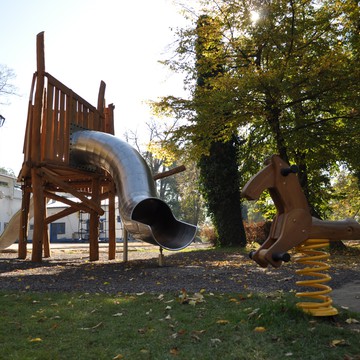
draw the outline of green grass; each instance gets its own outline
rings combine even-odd
[[[145,294],[127,295],[40,293],[0,292],[0,359],[132,359],[222,359],[244,359],[248,360],[275,359],[346,359],[350,360],[360,353],[360,327],[356,320],[360,322],[360,315],[343,311],[334,319],[310,317],[296,308],[294,294],[279,293],[266,296],[243,294],[224,295],[203,293],[204,298],[196,297],[191,305],[179,302],[179,294],[149,295]]]

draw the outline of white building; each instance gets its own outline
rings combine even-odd
[[[78,211],[49,224],[49,230],[50,242],[71,241],[88,241],[89,237],[89,214]],[[20,185],[16,182],[16,178],[9,175],[0,174],[0,236],[12,217],[21,207],[22,197],[22,193]],[[108,200],[102,201],[102,207],[105,212],[100,219],[99,230],[99,237],[100,241],[108,241],[109,222],[108,215]],[[58,201],[50,200],[47,205],[47,215],[51,216],[69,207],[68,205]],[[119,240],[122,238],[122,225],[116,202],[116,239]],[[30,219],[29,226],[28,240],[32,240],[33,230],[33,219]],[[68,198],[74,202],[79,201],[77,198]]]
[[[81,211],[76,212],[49,224],[49,234],[50,242],[82,241],[89,241],[89,221],[90,215]],[[108,217],[108,201],[104,200],[102,203],[102,207],[105,212],[101,218],[100,216],[99,233],[99,241],[108,241],[109,220]],[[50,200],[47,205],[47,216],[53,215],[69,207],[68,205],[58,201]],[[117,240],[121,239],[123,230],[118,209],[117,203],[115,204],[116,220],[116,231],[115,235]],[[29,229],[28,240],[32,240],[33,230],[33,220],[30,220],[30,225]],[[68,199],[74,202],[78,202],[79,200],[75,198],[70,198]]]

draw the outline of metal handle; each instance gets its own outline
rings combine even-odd
[[[289,262],[291,258],[290,254],[289,254],[285,252],[286,253],[275,253],[272,255],[272,259],[275,261],[278,261]]]
[[[298,173],[299,169],[297,165],[291,165],[291,166],[287,168],[283,168],[280,170],[281,174],[281,175],[286,176],[287,176],[291,173]]]

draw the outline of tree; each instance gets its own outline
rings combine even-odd
[[[219,244],[223,246],[236,245],[246,246],[246,237],[242,219],[242,208],[240,198],[240,183],[237,159],[239,143],[236,133],[228,141],[213,141],[210,146],[209,153],[201,156],[199,161],[200,175],[200,187],[206,202],[208,210],[217,231]],[[212,85],[212,80],[223,73],[224,69],[223,46],[219,23],[213,18],[206,16],[201,16],[197,24],[197,36],[195,45],[196,59],[197,85],[195,89],[194,98],[196,104],[197,124],[205,127],[214,121],[217,125],[212,136],[214,140],[222,130],[222,120],[227,114],[220,111],[209,113],[210,104],[206,101],[209,93],[216,92]]]
[[[221,40],[224,44],[222,52],[207,53],[214,64],[221,64],[225,70],[208,79],[208,86],[217,91],[209,91],[202,99],[203,109],[210,114],[223,114],[206,125],[197,121],[198,98],[196,94],[197,85],[196,48],[197,30],[194,26],[178,31],[177,56],[166,62],[173,70],[185,72],[190,95],[188,99],[166,96],[157,105],[159,110],[181,118],[187,117],[189,121],[174,132],[172,140],[191,150],[195,155],[206,152],[213,141],[228,141],[236,130],[246,142],[240,154],[242,174],[250,176],[262,166],[262,161],[270,154],[276,152],[286,161],[298,164],[300,171],[298,175],[313,214],[317,216],[325,215],[326,205],[331,197],[331,175],[339,161],[345,161],[353,171],[359,171],[360,143],[355,141],[359,134],[360,65],[359,58],[359,6],[357,1],[351,0],[321,2],[313,0],[232,1],[219,0],[215,1],[203,1],[203,13],[217,19],[221,29]],[[260,16],[255,23],[250,14],[255,11]]]
[[[163,143],[167,141],[168,135],[175,124],[173,123],[163,123],[161,127],[159,123],[152,120],[146,123],[147,131],[147,140],[141,145],[137,132],[129,131],[125,133],[125,139],[134,146],[143,157],[154,175],[160,173],[170,170],[185,163],[186,171],[167,177],[157,180],[156,185],[159,198],[165,201],[170,207],[176,217],[182,220],[194,224],[204,221],[204,207],[202,198],[197,190],[199,176],[196,168],[193,163],[189,159],[178,157],[178,154],[174,154],[171,149],[164,148]]]
[[[343,169],[337,176],[334,186],[334,196],[333,200],[329,204],[329,220],[342,220],[348,218],[352,218],[359,222],[360,220],[360,188],[355,176],[350,175],[348,171]]]
[[[10,176],[15,177],[15,174],[13,170],[9,168],[1,167],[0,168],[0,174],[2,174]]]
[[[0,105],[5,105],[9,104],[8,99],[11,96],[16,94],[17,90],[15,86],[14,86],[12,82],[15,78],[16,77],[14,71],[6,66],[7,65],[0,64]]]

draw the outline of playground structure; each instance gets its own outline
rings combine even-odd
[[[277,155],[273,155],[265,162],[266,166],[251,178],[242,190],[242,196],[250,200],[257,200],[264,190],[268,190],[276,208],[277,213],[271,225],[269,236],[257,250],[249,254],[251,258],[265,269],[269,264],[276,268],[280,267],[282,263],[290,261],[290,255],[288,251],[294,248],[304,255],[294,261],[305,265],[304,269],[297,270],[297,274],[314,278],[296,282],[298,286],[314,287],[316,291],[296,293],[296,297],[309,298],[316,301],[307,301],[296,304],[305,311],[315,316],[327,316],[336,315],[337,311],[332,305],[332,300],[328,295],[332,290],[326,283],[332,279],[326,272],[330,266],[323,261],[329,257],[328,253],[320,250],[328,245],[329,241],[344,240],[360,240],[360,224],[351,218],[341,221],[323,221],[311,216],[307,201],[296,175],[298,170],[296,165],[290,166]]]
[[[104,212],[101,206],[102,199],[109,199],[109,259],[114,259],[116,250],[115,227],[115,195],[119,197],[119,208],[124,227],[134,238],[171,250],[179,250],[189,245],[195,237],[196,226],[176,220],[168,205],[156,197],[154,179],[144,160],[137,151],[127,144],[114,136],[114,105],[105,106],[105,83],[101,81],[96,108],[45,71],[44,32],[37,34],[37,70],[34,74],[31,88],[24,144],[24,162],[17,180],[22,183],[23,194],[21,210],[16,214],[8,231],[1,236],[0,243],[8,245],[19,239],[18,254],[20,259],[25,259],[27,255],[27,231],[29,217],[34,216],[34,223],[31,261],[38,262],[42,260],[42,256],[50,257],[50,249],[48,224],[72,213],[82,211],[90,214],[89,227],[89,240],[90,260],[94,261],[99,259],[99,218]],[[48,199],[60,201],[70,206],[51,217],[46,215],[46,204]],[[81,202],[73,202],[62,194],[70,194]],[[156,174],[157,179],[170,174]]]

